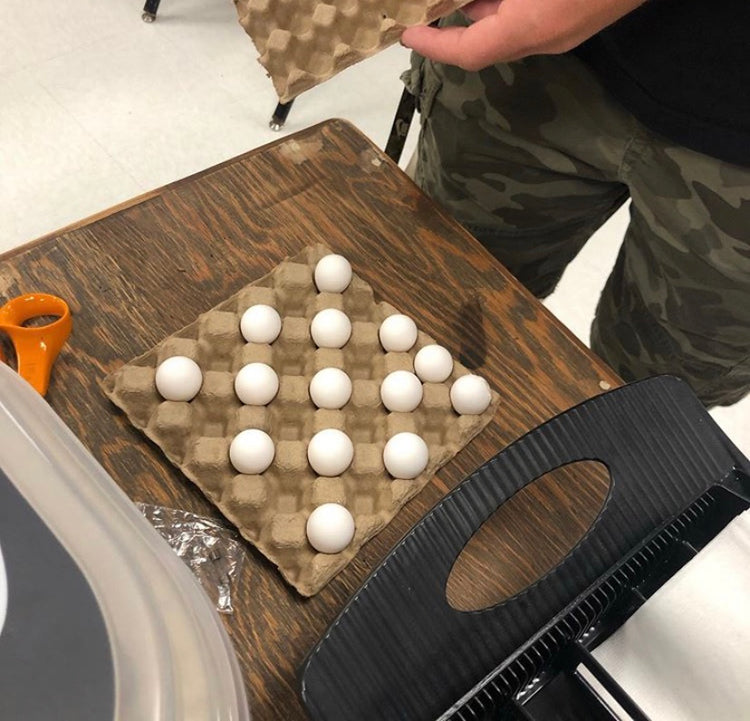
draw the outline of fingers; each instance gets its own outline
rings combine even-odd
[[[479,70],[494,63],[514,59],[520,56],[517,42],[508,31],[506,24],[496,12],[467,27],[451,27],[447,28],[415,27],[406,29],[402,36],[402,43],[418,53],[438,62],[455,65],[467,70]]]
[[[475,0],[462,8],[462,12],[473,21],[477,21],[494,14],[497,13],[499,4],[503,0]]]

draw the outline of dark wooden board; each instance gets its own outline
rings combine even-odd
[[[250,546],[234,615],[224,618],[245,674],[255,720],[306,718],[298,697],[296,671],[303,658],[352,593],[400,537],[451,487],[508,443],[550,417],[620,381],[541,306],[480,245],[440,210],[390,161],[355,129],[343,121],[330,121],[149,194],[135,202],[35,242],[0,258],[0,291],[5,299],[29,291],[50,291],[68,300],[74,315],[74,334],[56,364],[48,401],[132,499],[216,515],[202,495],[107,400],[98,385],[103,377],[311,243],[322,242],[346,256],[380,296],[401,309],[469,366],[485,376],[503,398],[494,422],[436,476],[432,483],[320,594],[306,601],[285,585],[275,568]],[[588,470],[556,474],[519,496],[472,545],[471,556],[451,583],[478,606],[520,589],[560,559],[596,515],[607,487],[606,474]]]

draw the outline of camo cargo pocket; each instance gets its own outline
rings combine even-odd
[[[417,110],[420,114],[420,119],[423,126],[430,114],[436,97],[442,85],[442,81],[430,61],[416,53],[411,54],[411,69],[402,74],[401,78],[409,92],[417,99]]]

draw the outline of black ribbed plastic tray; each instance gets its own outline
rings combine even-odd
[[[540,721],[579,721],[617,718],[575,669],[583,664],[636,721],[647,719],[590,656],[590,650],[629,617],[642,602],[749,503],[750,465],[713,421],[687,385],[672,377],[660,377],[626,386],[583,403],[530,432],[488,461],[432,509],[401,541],[355,595],[309,655],[302,670],[302,696],[313,719],[329,721],[431,721],[435,719],[534,719]],[[531,482],[558,467],[583,460],[602,461],[609,469],[611,481],[608,496],[594,524],[560,564],[515,597],[482,611],[459,612],[447,603],[445,587],[454,562],[467,542],[500,505]]]

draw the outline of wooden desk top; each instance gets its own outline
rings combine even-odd
[[[390,548],[446,491],[512,440],[557,413],[620,381],[510,276],[481,246],[435,205],[381,152],[346,122],[330,121],[164,188],[0,258],[0,291],[5,298],[32,291],[52,292],[68,300],[74,315],[74,332],[53,373],[48,401],[132,499],[216,516],[215,510],[106,399],[98,384],[105,375],[160,341],[308,244],[322,242],[346,256],[380,296],[413,317],[419,326],[449,348],[454,355],[486,377],[503,398],[496,420],[436,476],[433,481],[324,591],[307,601],[287,587],[274,567],[249,545],[234,615],[224,618],[245,675],[251,707],[256,721],[305,719],[295,674],[304,656],[351,595]],[[524,587],[555,563],[591,523],[603,500],[607,476],[586,470],[554,473],[508,502],[474,540],[455,585],[479,607]]]

